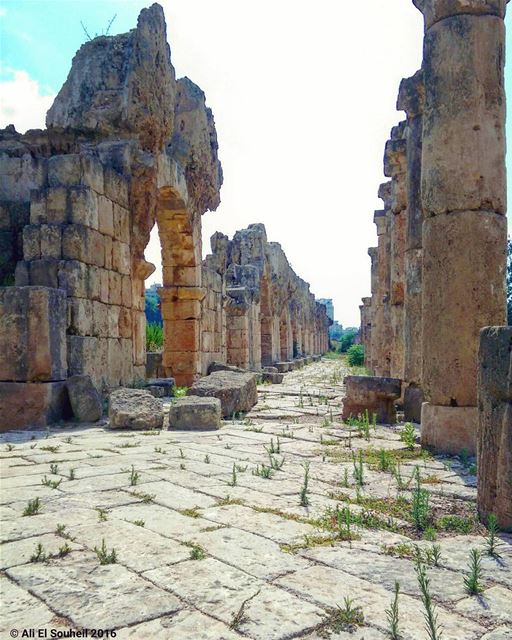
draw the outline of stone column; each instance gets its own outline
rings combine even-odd
[[[376,293],[374,323],[372,334],[372,353],[374,360],[374,374],[378,376],[389,377],[391,356],[390,351],[391,338],[390,323],[390,252],[389,221],[392,214],[389,209],[375,211],[374,220],[377,227],[378,243],[378,288]],[[386,199],[387,204],[386,185],[383,185],[378,193]]]
[[[251,357],[250,349],[251,343],[251,321],[250,314],[251,308],[250,295],[248,291],[245,287],[236,287],[226,289],[227,299],[225,307],[226,311],[227,333],[227,363],[236,366],[246,369],[250,369]]]
[[[361,319],[361,342],[364,348],[365,356],[365,365],[367,369],[372,370],[371,338],[372,320],[372,298],[366,297],[361,299],[363,303],[360,307]]]
[[[201,303],[207,292],[202,286],[201,241],[201,229],[200,216],[193,215],[186,209],[171,208],[175,199],[161,197],[157,217],[159,234],[162,250],[163,287],[159,291],[164,329],[164,342],[163,365],[168,375],[172,375],[178,385],[190,386],[201,374],[202,363],[201,346]]]
[[[404,258],[405,254],[405,238],[407,221],[406,158],[405,121],[391,130],[391,137],[386,145],[384,159],[384,172],[387,177],[391,177],[391,192],[390,241],[390,310],[391,332],[390,368],[391,377],[403,379],[404,375],[404,306],[405,272]]]
[[[375,328],[376,319],[375,317],[378,298],[379,282],[378,255],[379,251],[378,247],[371,247],[367,250],[371,260],[371,296],[369,299],[368,320],[371,328]],[[372,331],[369,331],[368,344],[365,348],[365,365],[372,375],[374,375],[376,356],[374,341]]]
[[[458,453],[463,449],[475,452],[478,415],[477,406],[477,356],[480,328],[489,325],[505,324],[506,318],[505,274],[506,254],[505,111],[504,76],[504,0],[414,0],[425,17],[424,67],[425,87],[422,164],[423,252],[422,346],[423,362],[423,384],[426,402],[422,407],[422,444],[441,451]]]
[[[294,358],[300,355],[302,347],[302,337],[300,333],[300,318],[299,311],[297,303],[294,300],[292,303],[292,357]]]
[[[481,330],[480,339],[478,381],[478,403],[479,417],[477,453],[478,492],[477,497],[479,516],[485,524],[490,513],[497,517],[500,529],[512,531],[512,327],[507,327],[487,327]]]
[[[280,322],[280,339],[281,357],[281,361],[288,361],[293,359],[293,348],[291,324],[289,311],[287,307],[283,312]]]
[[[407,116],[406,138],[407,170],[407,220],[405,254],[404,338],[404,379],[407,384],[404,393],[404,407],[405,419],[409,421],[420,422],[423,393],[421,386],[422,368],[421,344],[422,326],[422,262],[423,258],[422,241],[422,232],[423,214],[421,200],[421,165],[423,126],[424,90],[423,70],[419,70],[414,76],[402,80],[400,87],[397,108],[406,112]]]

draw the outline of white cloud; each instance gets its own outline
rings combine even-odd
[[[17,130],[23,133],[29,129],[45,127],[45,115],[56,97],[52,95],[44,95],[40,85],[36,80],[32,79],[26,71],[2,68],[3,75],[9,75],[8,79],[0,80],[0,127],[2,128],[10,124],[14,124]]]

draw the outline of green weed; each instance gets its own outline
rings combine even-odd
[[[106,545],[104,537],[102,540],[102,544],[100,548],[94,547],[94,550],[96,553],[101,565],[115,564],[117,561],[117,554],[114,548],[109,552],[108,551]]]

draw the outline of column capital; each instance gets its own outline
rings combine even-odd
[[[432,25],[441,20],[458,15],[494,15],[498,17],[504,18],[508,0],[413,0],[413,4],[419,9],[424,16],[425,22],[425,29],[429,29]]]

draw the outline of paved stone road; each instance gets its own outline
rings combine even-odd
[[[399,637],[405,640],[428,639],[413,555],[416,542],[424,560],[444,640],[512,639],[512,537],[502,536],[499,559],[487,555],[481,528],[474,521],[475,481],[468,461],[430,459],[418,450],[407,452],[397,429],[378,427],[365,434],[339,423],[342,376],[346,373],[340,360],[325,360],[287,375],[282,386],[261,385],[258,405],[242,420],[225,422],[219,433],[149,432],[113,432],[101,427],[4,434],[2,439],[1,524],[2,611],[0,637],[9,638],[11,629],[31,628],[63,631],[70,628],[115,629],[117,638],[192,640],[319,638],[382,640],[391,637],[387,616],[396,579],[400,582]],[[424,486],[429,492],[431,518],[446,529],[436,534],[441,553],[437,566],[425,556],[434,543],[420,538],[411,520],[412,479],[404,490],[398,492],[396,474],[378,469],[393,464],[400,454],[402,483],[407,484],[417,466]],[[469,596],[463,583],[471,548],[482,550],[482,594]],[[363,485],[358,488],[354,477],[353,451],[358,465],[359,450],[364,450]],[[277,467],[270,478],[261,477],[270,461],[269,450],[279,444],[280,452],[271,455]],[[310,463],[306,506],[300,505],[306,465]],[[40,502],[37,515],[22,516],[30,500]],[[106,563],[115,549],[116,563],[100,564],[102,541]]]

